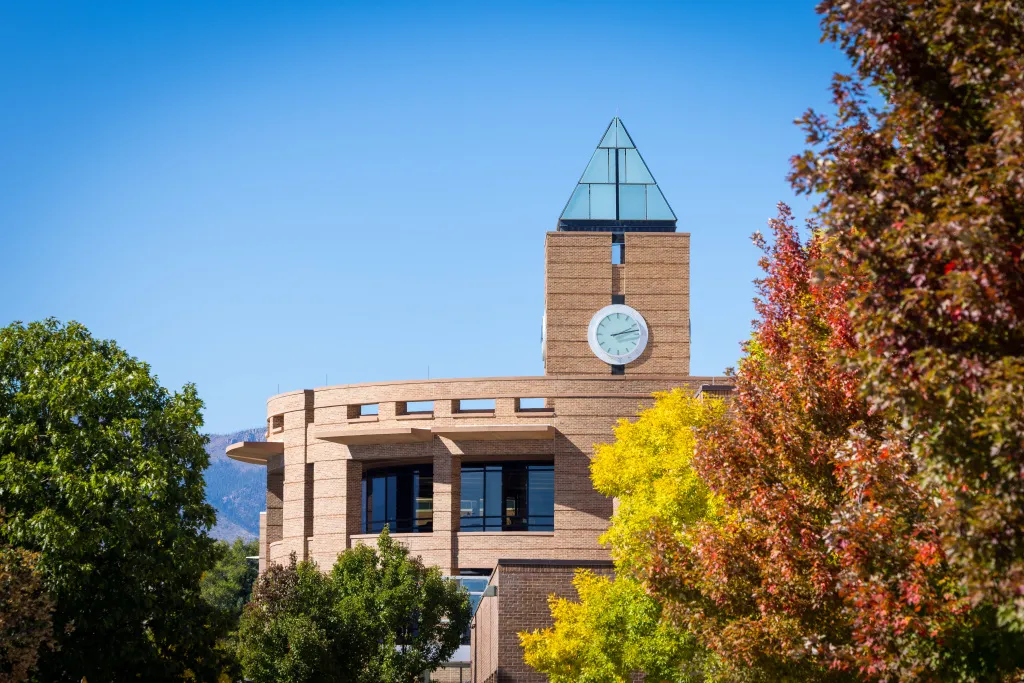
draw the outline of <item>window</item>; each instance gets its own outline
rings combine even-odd
[[[549,411],[545,398],[538,397],[536,398],[522,398],[516,399],[516,411],[519,412],[542,411]]]
[[[624,235],[621,233],[613,233],[612,238],[612,246],[611,263],[614,265],[620,265],[625,263],[625,250]]]
[[[359,406],[360,410],[360,416],[374,416],[378,415],[379,409],[379,404],[363,404]]]
[[[495,409],[495,399],[463,399],[459,401],[457,413],[484,413],[486,412],[493,413]]]
[[[554,531],[554,480],[553,463],[515,462],[498,464],[467,464],[462,467],[460,525],[460,531]]]
[[[434,410],[434,402],[432,401],[410,401],[405,403],[405,409],[403,414],[423,414],[432,413]]]
[[[479,576],[464,576],[448,577],[454,580],[467,590],[469,594],[471,610],[471,615],[475,615],[476,611],[479,606],[484,591],[489,583],[489,579],[487,575]],[[471,630],[472,620],[468,624],[461,641],[463,645],[471,645]]]
[[[432,465],[415,465],[403,467],[370,470],[364,473],[362,487],[363,533],[379,533],[387,525],[391,533],[431,532],[433,517],[432,484]]]

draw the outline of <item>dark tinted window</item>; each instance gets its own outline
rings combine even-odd
[[[371,470],[364,473],[363,486],[363,533],[378,533],[387,525],[391,533],[432,532],[432,465],[414,465],[405,467]]]
[[[553,465],[549,463],[512,463],[480,465],[468,464],[462,467],[460,522],[460,531],[554,531],[554,488]]]

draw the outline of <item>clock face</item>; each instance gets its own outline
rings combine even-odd
[[[614,304],[603,308],[592,317],[588,332],[588,339],[591,349],[600,358],[611,365],[620,365],[628,363],[639,357],[645,348],[648,340],[648,330],[645,320],[637,311],[623,304]]]

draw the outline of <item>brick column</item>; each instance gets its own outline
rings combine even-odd
[[[266,512],[261,514],[261,527],[260,531],[261,547],[260,571],[264,570],[267,564],[276,561],[269,546],[282,540],[283,526],[283,494],[284,472],[283,456],[272,456],[267,464],[266,503]]]
[[[499,398],[495,400],[495,416],[509,418],[513,417],[519,408],[519,399],[515,398]]]
[[[362,481],[363,467],[361,462],[353,460],[345,460],[345,469],[344,473],[346,497],[345,502],[345,523],[346,547],[352,547],[352,536],[363,533],[362,516]]]
[[[339,458],[332,460],[322,460],[315,463],[313,485],[314,493],[312,523],[313,531],[309,549],[310,559],[315,560],[322,570],[327,571],[333,566],[339,554],[349,547],[350,536],[360,526],[361,466],[357,461]],[[355,487],[351,486],[354,479]]]
[[[461,455],[456,452],[452,441],[439,437],[435,437],[432,444],[433,458],[433,533],[437,547],[443,549],[443,558],[440,566],[442,573],[449,575],[458,574],[458,544],[457,537],[461,499]]]
[[[284,413],[284,465],[282,547],[279,556],[285,562],[289,554],[295,552],[299,561],[308,560],[308,538],[313,534],[313,497],[314,467],[306,461],[306,449],[308,441],[308,427],[313,423],[313,390],[304,391],[304,408]]]

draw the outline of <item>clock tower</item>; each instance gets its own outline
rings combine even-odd
[[[685,377],[689,375],[690,341],[689,310],[689,233],[676,232],[676,217],[620,119],[613,118],[563,211],[555,232],[547,233],[545,251],[545,308],[542,343],[546,375],[665,375]]]

